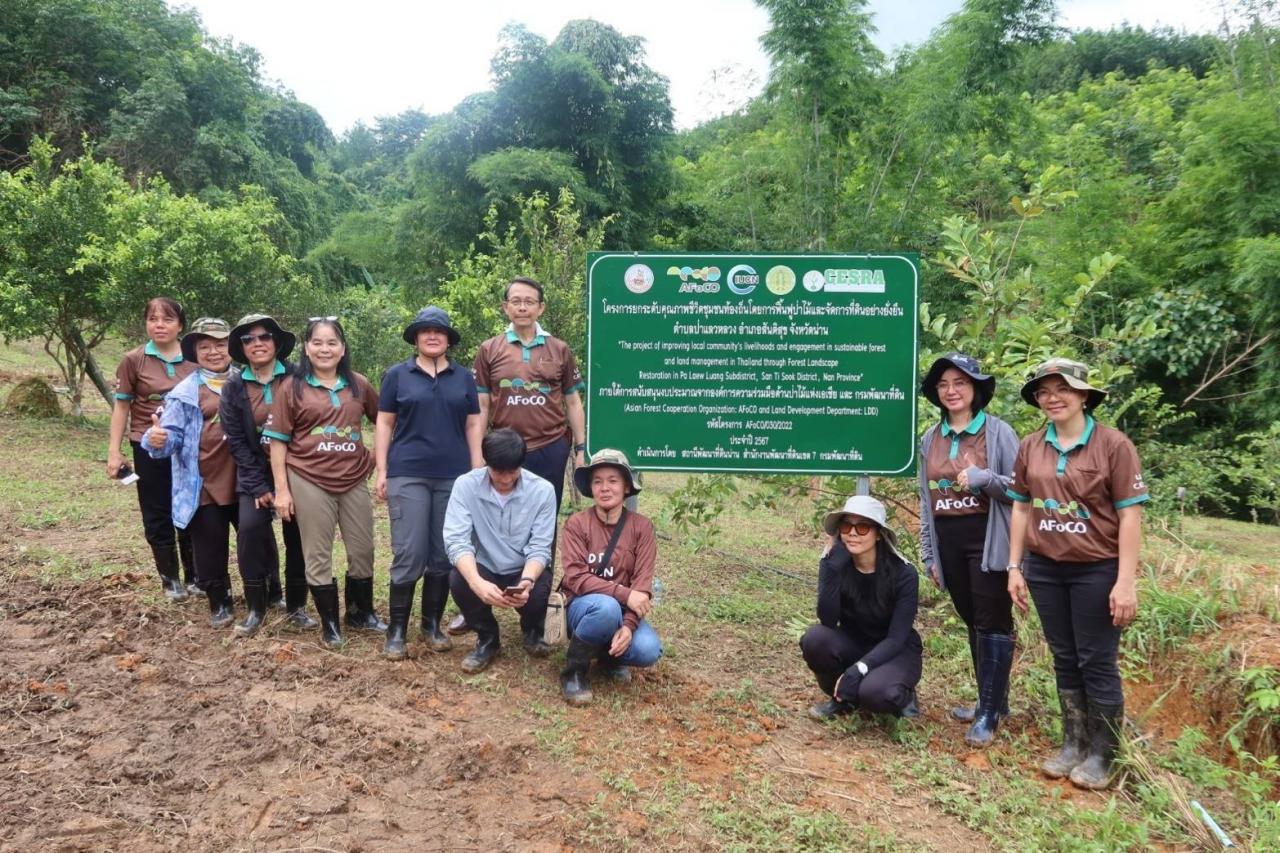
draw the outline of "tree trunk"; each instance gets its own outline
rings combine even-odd
[[[72,327],[70,331],[71,338],[68,342],[68,356],[78,361],[84,374],[88,376],[109,406],[113,405],[113,394],[110,387],[93,357],[91,350],[86,344],[78,328]],[[79,394],[78,389],[72,392]]]

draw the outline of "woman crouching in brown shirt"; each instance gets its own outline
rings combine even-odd
[[[560,552],[564,573],[561,587],[570,597],[566,616],[571,637],[561,678],[563,696],[570,705],[583,706],[593,699],[587,675],[592,660],[598,657],[602,674],[616,681],[629,681],[631,666],[646,667],[656,662],[663,652],[657,633],[644,619],[652,607],[652,588],[656,550],[655,531],[649,519],[624,507],[624,499],[640,491],[626,456],[619,450],[600,450],[588,464],[573,471],[577,490],[591,494],[595,505],[569,517],[560,536]]]

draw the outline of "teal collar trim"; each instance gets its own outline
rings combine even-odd
[[[980,410],[978,414],[972,418],[969,424],[962,430],[953,430],[944,415],[942,422],[941,433],[944,437],[950,437],[951,441],[949,452],[949,459],[954,460],[958,455],[961,436],[965,434],[976,435],[982,430],[986,420],[985,410]]]
[[[348,382],[340,375],[336,379],[335,385],[331,388],[323,385],[312,374],[308,374],[305,378],[306,383],[312,387],[321,388],[328,391],[331,403],[334,408],[339,408],[341,404],[339,399],[338,392],[347,387]]]
[[[519,344],[522,348],[522,361],[526,363],[530,362],[530,352],[533,348],[541,345],[545,345],[547,336],[546,332],[540,325],[535,322],[535,335],[531,344],[526,345],[519,338],[515,331],[513,323],[508,325],[505,333],[508,343]]]
[[[163,363],[167,377],[172,378],[176,375],[175,365],[183,362],[183,357],[180,352],[176,357],[171,359],[166,357],[159,352],[153,341],[149,339],[144,347],[144,354],[158,359]]]
[[[1070,452],[1086,445],[1090,439],[1094,430],[1095,422],[1091,415],[1085,414],[1086,425],[1079,441],[1070,448],[1064,450],[1059,443],[1055,424],[1050,423],[1046,429],[1045,441],[1059,453],[1056,468],[1056,476],[1063,476],[1066,470],[1068,456]]]
[[[273,380],[286,373],[285,367],[281,361],[277,359],[274,364],[273,372],[270,378],[266,383],[259,381],[251,366],[245,366],[242,371],[241,375],[244,381],[257,383],[263,387],[263,396],[264,402],[268,405],[273,404],[272,386]]]

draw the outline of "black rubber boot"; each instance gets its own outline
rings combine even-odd
[[[1087,711],[1087,753],[1083,761],[1071,770],[1069,778],[1073,785],[1090,790],[1100,790],[1110,787],[1115,777],[1114,761],[1118,753],[1124,718],[1124,704],[1108,705],[1089,701]]]
[[[543,637],[544,631],[540,628],[528,628],[523,631],[523,645],[526,652],[530,655],[536,657],[546,657],[551,654],[552,648],[544,641]]]
[[[404,660],[407,656],[407,633],[415,589],[416,581],[411,581],[404,584],[390,584],[389,595],[389,620],[383,652],[383,657],[389,660]]]
[[[180,531],[177,536],[177,548],[182,569],[182,573],[187,592],[192,597],[203,597],[205,592],[196,575],[194,553],[190,535]]]
[[[622,664],[620,659],[609,655],[607,648],[601,648],[598,655],[598,671],[601,677],[616,683],[629,683],[632,679],[632,673],[630,667]]]
[[[336,581],[323,585],[310,587],[311,592],[319,617],[322,644],[326,647],[332,649],[340,648],[344,643],[340,628],[338,596]]]
[[[266,583],[266,598],[267,606],[271,609],[285,610],[286,608],[279,575],[278,567],[269,574]]]
[[[501,651],[498,624],[491,614],[481,625],[472,625],[477,635],[476,646],[462,659],[461,668],[464,673],[471,674],[479,673],[488,667]]]
[[[1006,698],[1014,648],[1013,638],[1009,634],[983,633],[978,637],[979,666],[978,670],[980,674],[978,711],[974,721],[965,737],[966,743],[975,747],[986,747],[993,740],[1002,716],[1001,710]]]
[[[1074,768],[1085,760],[1087,749],[1086,695],[1083,690],[1059,690],[1059,697],[1062,715],[1063,743],[1060,753],[1041,764],[1042,772],[1050,778],[1058,779],[1069,776]]]
[[[815,673],[818,684],[826,699],[810,708],[808,713],[810,717],[816,720],[824,721],[849,714],[855,709],[852,705],[835,700],[832,696],[838,679],[838,674]]]
[[[211,626],[217,630],[228,626],[234,621],[234,613],[231,601],[230,587],[227,578],[223,577],[212,580],[207,583],[205,590],[209,605]]]
[[[978,649],[978,636],[975,628],[969,625],[968,630],[969,647],[971,652],[971,659],[976,682],[980,690],[981,680],[980,660]],[[950,715],[953,720],[960,722],[972,722],[975,718],[977,711],[977,704],[971,706],[958,706],[951,709]]]
[[[179,602],[187,599],[189,595],[180,577],[179,570],[178,553],[174,545],[164,546],[152,545],[153,557],[162,582],[162,587],[164,594],[170,601]]]
[[[308,587],[301,581],[291,581],[286,577],[285,589],[286,625],[292,628],[306,630],[317,628],[320,624],[306,612],[307,591]]]
[[[432,652],[444,652],[452,649],[452,643],[447,634],[441,630],[441,624],[449,593],[449,575],[424,575],[423,580],[421,608],[421,627],[424,641]]]
[[[563,696],[566,702],[572,706],[578,707],[588,705],[593,699],[589,681],[589,669],[592,659],[603,650],[575,637],[569,642],[565,657],[565,666],[560,675]]]
[[[374,610],[373,597],[373,578],[354,579],[348,576],[345,582],[346,624],[350,627],[362,630],[385,633],[388,625],[379,618]]]
[[[267,590],[264,580],[244,580],[244,595],[248,613],[243,623],[236,625],[234,631],[237,636],[246,637],[251,637],[259,631],[265,620],[267,604]]]

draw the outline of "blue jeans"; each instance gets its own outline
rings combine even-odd
[[[623,608],[615,599],[607,595],[596,593],[572,598],[568,608],[567,621],[572,635],[594,646],[603,646],[606,653],[614,635],[623,624]],[[634,631],[631,645],[618,660],[622,665],[646,667],[655,663],[662,656],[662,646],[657,634],[649,624],[642,620]]]

